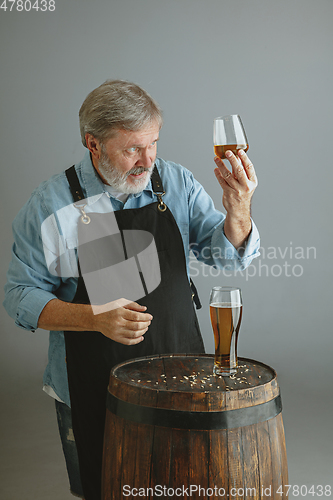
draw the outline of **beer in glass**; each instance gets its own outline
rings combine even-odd
[[[214,374],[226,376],[236,373],[238,364],[237,355],[237,346],[238,336],[242,315],[242,304],[241,291],[239,288],[227,287],[214,287],[211,292],[210,297],[210,317],[214,335],[215,347]]]
[[[213,134],[215,155],[219,156],[222,160],[226,158],[225,153],[227,150],[231,150],[236,155],[241,148],[246,152],[249,148],[248,142],[241,119],[239,115],[225,115],[227,116],[219,117],[214,119],[214,129]]]

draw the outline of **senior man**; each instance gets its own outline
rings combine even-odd
[[[44,390],[55,398],[60,430],[72,492],[88,500],[99,500],[101,496],[101,472],[106,393],[110,369],[117,363],[140,356],[162,353],[205,352],[193,303],[189,274],[189,253],[194,244],[196,257],[207,264],[221,268],[245,269],[258,254],[260,244],[257,230],[250,216],[251,199],[257,183],[254,167],[244,151],[239,151],[237,158],[231,151],[226,155],[232,167],[231,173],[222,160],[216,157],[215,175],[223,191],[223,203],[226,215],[215,209],[211,199],[189,170],[179,165],[156,157],[157,143],[162,123],[162,113],[157,103],[137,84],[111,79],[92,91],[85,100],[79,112],[82,142],[87,151],[82,161],[65,172],[54,176],[39,186],[13,222],[14,242],[6,289],[5,307],[18,326],[31,331],[40,328],[50,331],[49,361],[44,375]],[[75,448],[76,443],[82,484],[81,488]],[[72,424],[76,442],[69,437]]]

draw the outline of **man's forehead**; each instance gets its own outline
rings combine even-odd
[[[142,145],[143,146],[153,141],[158,140],[160,127],[156,124],[148,127],[145,127],[137,131],[130,131],[122,129],[116,130],[114,134],[109,141],[115,145],[122,145],[126,146],[130,144],[138,146]]]

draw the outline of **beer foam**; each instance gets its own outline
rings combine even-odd
[[[225,302],[221,303],[212,303],[211,302],[210,307],[223,308],[237,308],[242,307],[242,304],[240,303],[228,303]]]

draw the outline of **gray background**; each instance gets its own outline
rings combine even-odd
[[[265,362],[276,369],[284,403],[284,418],[291,485],[332,485],[332,304],[331,226],[332,142],[332,0],[123,0],[119,1],[55,0],[55,12],[0,12],[1,110],[1,277],[3,283],[10,258],[12,220],[38,183],[81,159],[84,149],[79,140],[78,110],[87,93],[108,78],[124,78],[140,84],[157,99],[163,108],[165,121],[159,144],[159,156],[181,163],[191,169],[221,209],[221,192],[213,173],[212,123],[215,116],[237,112],[242,116],[250,143],[249,155],[256,167],[259,183],[253,202],[253,217],[260,230],[263,253],[249,271],[255,276],[211,276],[207,267],[195,266],[195,279],[203,304],[199,317],[208,352],[214,351],[208,312],[209,291],[213,285],[239,285],[243,291],[244,313],[239,342],[239,354]],[[34,334],[18,329],[2,308],[0,361],[1,377],[1,475],[0,497],[4,500],[70,498],[57,432],[52,400],[41,391],[41,378],[47,359],[48,333],[39,330]],[[310,254],[306,259],[306,247],[316,247]]]

